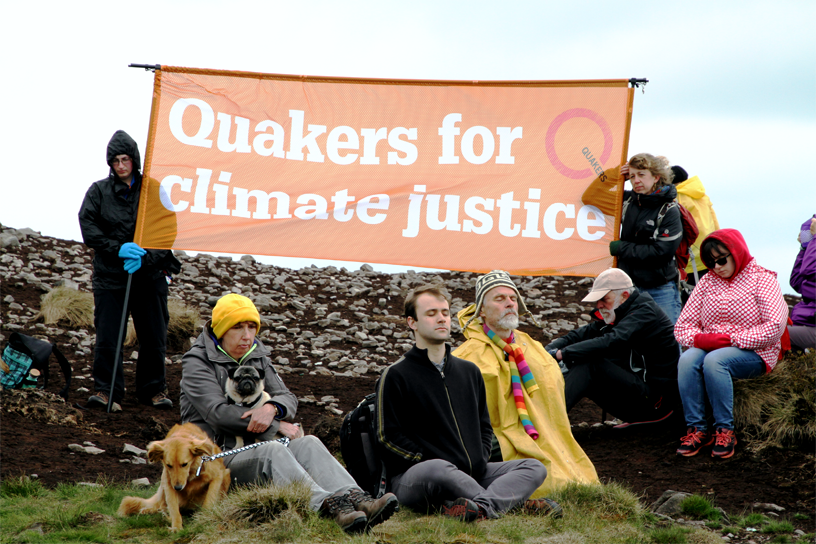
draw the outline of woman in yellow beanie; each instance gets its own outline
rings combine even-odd
[[[358,532],[386,520],[397,509],[398,501],[391,492],[376,500],[363,491],[316,436],[304,436],[299,426],[292,423],[297,409],[297,398],[288,389],[273,367],[269,350],[255,337],[261,326],[260,315],[252,301],[243,295],[231,294],[219,299],[213,310],[212,318],[183,359],[180,402],[182,421],[196,423],[225,451],[235,448],[237,436],[248,436],[259,441],[282,435],[290,439],[288,446],[276,440],[223,457],[235,483],[284,485],[298,481],[304,481],[312,490],[311,505],[313,509],[333,518],[346,532]],[[260,407],[248,409],[235,403],[226,397],[225,388],[229,372],[240,366],[251,366],[258,370],[270,399]]]

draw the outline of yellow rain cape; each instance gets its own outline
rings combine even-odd
[[[677,201],[691,213],[699,230],[699,235],[692,247],[698,272],[707,268],[700,257],[700,249],[703,242],[708,235],[720,228],[713,206],[698,176],[694,176],[674,186],[678,192]],[[693,266],[690,260],[685,270],[690,275],[693,271]]]
[[[597,483],[598,479],[594,466],[572,435],[565,407],[564,380],[558,365],[539,343],[523,332],[515,330],[516,342],[520,347],[539,387],[531,396],[524,390],[525,403],[532,421],[539,433],[539,438],[535,441],[525,431],[521,423],[512,393],[510,368],[502,350],[483,332],[481,319],[476,319],[463,331],[467,341],[453,352],[455,356],[475,363],[481,370],[485,383],[487,400],[492,427],[500,445],[504,460],[527,458],[538,459],[546,466],[548,473],[544,483],[530,498],[542,497],[570,482]],[[472,304],[458,313],[459,325],[463,326],[474,313],[476,305]]]

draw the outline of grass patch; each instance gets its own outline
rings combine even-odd
[[[750,513],[739,519],[738,518],[735,522],[737,525],[743,528],[748,527],[759,527],[768,522],[769,520],[767,517],[760,513]]]
[[[683,500],[680,505],[681,511],[686,516],[699,520],[719,521],[723,514],[717,509],[713,505],[707,498],[699,495],[691,495]]]
[[[0,543],[22,542],[55,543],[71,542],[165,544],[224,544],[258,542],[305,544],[339,542],[354,544],[412,544],[418,542],[433,544],[483,544],[492,543],[515,544],[621,544],[651,542],[699,544],[710,541],[711,534],[703,530],[660,526],[654,530],[656,517],[644,510],[637,497],[620,484],[570,485],[549,496],[564,507],[564,516],[560,519],[514,511],[500,519],[468,524],[437,515],[426,515],[404,509],[367,534],[346,536],[333,520],[322,517],[311,509],[309,491],[304,485],[276,486],[244,486],[235,488],[215,507],[184,516],[183,530],[170,534],[168,519],[161,514],[120,517],[115,512],[124,495],[150,495],[156,488],[135,488],[102,481],[99,487],[64,484],[52,490],[18,477],[3,482],[0,504]]]
[[[760,532],[768,534],[773,533],[793,533],[794,527],[790,522],[786,521],[770,521],[761,528]]]
[[[803,521],[808,520],[812,517],[811,516],[801,513],[794,513],[792,517],[796,520]]]
[[[21,497],[35,497],[43,495],[46,491],[38,480],[33,480],[27,476],[19,476],[21,477],[7,479],[0,482],[0,498]]]
[[[678,526],[670,526],[672,527],[654,529],[650,534],[650,542],[657,544],[684,544],[688,543],[688,536],[691,531],[691,529]]]
[[[41,297],[40,311],[34,319],[42,319],[45,324],[53,325],[57,324],[69,326],[75,328],[88,328],[93,326],[94,310],[93,294],[65,287],[56,287]]]
[[[735,535],[739,533],[740,532],[740,528],[739,527],[729,526],[725,526],[720,529],[721,534],[726,535],[730,533]]]
[[[816,391],[813,386],[816,375],[816,350],[808,354],[787,354],[784,360],[779,362],[773,372],[752,379],[734,381],[734,407],[735,425],[746,439],[747,448],[755,452],[771,447],[785,447],[798,446],[816,439]]]
[[[632,519],[639,518],[644,514],[644,510],[637,497],[620,484],[614,482],[602,485],[569,484],[549,497],[560,503],[566,514],[570,511],[583,511],[591,508],[596,516],[606,519]]]

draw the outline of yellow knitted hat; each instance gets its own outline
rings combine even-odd
[[[219,299],[214,307],[212,315],[212,328],[217,338],[221,338],[228,330],[238,323],[249,321],[256,323],[259,331],[261,326],[260,317],[259,313],[251,300],[244,296],[236,294],[229,294]]]

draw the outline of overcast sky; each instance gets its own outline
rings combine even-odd
[[[129,62],[300,75],[420,79],[531,80],[649,78],[645,93],[636,92],[628,155],[642,152],[663,155],[703,181],[722,226],[740,229],[758,263],[777,272],[784,292],[793,293],[787,281],[798,249],[795,239],[800,224],[816,211],[816,34],[812,29],[816,8],[815,1],[736,2],[570,1],[486,2],[466,1],[358,2],[192,1],[80,2],[15,2],[4,7],[0,33],[4,64],[0,141],[4,171],[0,184],[0,224],[17,228],[29,227],[50,236],[81,241],[77,213],[89,184],[107,175],[105,148],[114,130],[123,129],[135,138],[144,154],[151,103],[153,73],[127,67]],[[301,268],[311,260],[263,258],[264,262]]]

